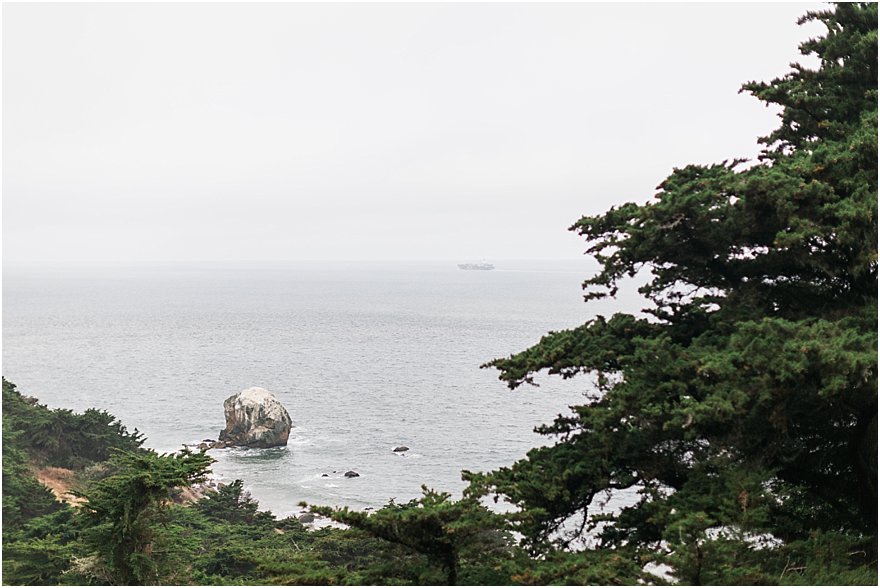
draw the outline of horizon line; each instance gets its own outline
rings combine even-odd
[[[276,259],[269,258],[255,259],[140,259],[136,260],[124,259],[77,259],[73,260],[57,259],[22,260],[2,260],[2,266],[25,265],[74,265],[97,264],[158,264],[195,263],[364,263],[387,262],[412,262],[463,263],[472,262],[477,259],[492,262],[547,261],[577,261],[590,258],[585,255],[575,257],[517,257],[501,258],[495,257],[451,258],[298,258]]]

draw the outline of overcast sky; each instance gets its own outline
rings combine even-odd
[[[584,245],[565,229],[580,217],[628,201],[646,202],[673,167],[758,154],[756,138],[777,126],[776,112],[737,90],[744,81],[781,76],[798,57],[797,43],[822,32],[818,25],[796,26],[797,17],[818,4],[160,4],[8,4],[3,5],[3,254],[4,262],[63,261],[353,259],[474,259],[578,258]]]

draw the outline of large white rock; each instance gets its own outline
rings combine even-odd
[[[220,432],[219,440],[227,446],[239,446],[261,448],[280,446],[285,446],[288,440],[292,422],[287,411],[270,391],[257,387],[251,387],[231,396],[224,401],[224,409],[226,420],[226,428]]]

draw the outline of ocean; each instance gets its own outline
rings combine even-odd
[[[256,385],[272,391],[290,413],[294,424],[287,448],[212,450],[214,477],[226,482],[240,478],[262,507],[282,517],[298,511],[297,502],[358,508],[379,507],[393,499],[399,503],[421,495],[421,485],[460,495],[462,470],[486,471],[513,463],[534,446],[554,442],[532,431],[582,401],[591,384],[589,378],[538,377],[539,385],[509,390],[493,369],[479,369],[482,363],[523,350],[549,331],[574,327],[597,315],[636,311],[642,306],[636,296],[584,304],[580,284],[596,267],[586,260],[496,262],[494,271],[462,271],[452,262],[317,262],[203,263],[3,267],[3,376],[51,408],[103,408],[147,436],[147,446],[166,453],[217,435],[224,425],[223,399],[243,389]],[[391,451],[398,444],[411,448],[402,454]],[[348,469],[360,473],[358,478],[344,478]]]

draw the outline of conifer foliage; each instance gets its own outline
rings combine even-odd
[[[533,449],[525,460],[487,475],[467,474],[476,488],[506,496],[527,514],[519,527],[533,547],[566,544],[573,516],[590,526],[607,491],[638,490],[639,503],[604,521],[600,545],[650,559],[661,552],[683,581],[779,582],[781,573],[820,574],[832,564],[779,565],[772,553],[806,560],[807,542],[823,541],[838,545],[833,566],[856,566],[876,559],[877,473],[877,4],[858,3],[807,14],[802,20],[823,22],[828,33],[801,44],[802,53],[820,58],[816,70],[795,65],[788,75],[767,83],[748,82],[742,89],[768,104],[782,106],[780,127],[764,139],[761,159],[749,165],[741,160],[675,169],[646,204],[625,204],[599,216],[583,217],[571,229],[587,239],[587,252],[601,263],[601,271],[584,282],[587,301],[615,295],[624,279],[645,271],[651,279],[639,290],[651,304],[642,316],[618,314],[546,336],[531,349],[490,363],[512,388],[532,381],[541,370],[567,377],[592,374],[598,391],[584,404],[539,431],[558,440],[554,446]],[[771,544],[754,557],[760,539]]]
[[[97,482],[87,492],[77,493],[87,500],[84,506],[87,514],[84,535],[85,542],[98,552],[113,572],[113,577],[125,584],[145,584],[160,583],[158,547],[154,541],[155,527],[163,523],[174,489],[204,481],[213,459],[204,453],[193,453],[185,449],[177,454],[159,455],[152,451],[132,452],[117,452],[108,462],[113,473]]]

